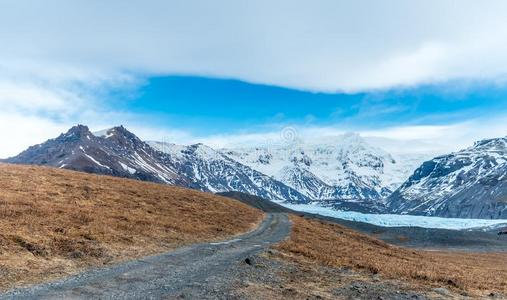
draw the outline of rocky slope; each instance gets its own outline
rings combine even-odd
[[[299,203],[309,203],[309,198],[294,189],[274,179],[238,162],[207,146],[200,144],[185,146],[159,142],[148,142],[151,146],[159,151],[169,155],[179,174],[191,179],[200,186],[200,189],[216,193],[217,192],[236,191],[251,194],[271,200],[290,200]]]
[[[477,142],[471,147],[448,155],[440,156],[425,162],[418,168],[408,180],[387,199],[387,205],[389,210],[395,213],[449,217],[472,218],[507,219],[507,138],[497,138],[484,140]]]

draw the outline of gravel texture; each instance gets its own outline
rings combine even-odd
[[[217,243],[198,244],[165,254],[145,258],[102,269],[93,270],[59,281],[9,291],[0,296],[0,299],[131,299],[167,299],[178,298],[201,299],[220,299],[227,298],[226,292],[237,278],[238,263],[247,266],[252,265],[253,261],[246,262],[247,258],[253,259],[255,255],[262,252],[271,245],[280,241],[287,237],[290,231],[290,222],[286,214],[267,214],[266,218],[256,230],[231,240]]]

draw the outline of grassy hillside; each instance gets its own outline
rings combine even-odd
[[[295,216],[290,216],[294,224],[290,239],[282,243],[277,248],[288,257],[298,263],[307,266],[318,265],[339,268],[347,268],[371,274],[378,274],[385,279],[401,280],[412,283],[416,287],[427,289],[431,287],[446,287],[457,292],[465,291],[474,295],[486,295],[491,292],[507,292],[507,253],[471,253],[419,251],[397,247],[359,233],[339,225]]]
[[[87,267],[101,265],[169,250],[187,244],[204,241],[220,239],[251,230],[262,218],[261,212],[231,199],[181,188],[143,182],[41,167],[0,164],[0,289],[29,282],[45,280],[73,273]]]

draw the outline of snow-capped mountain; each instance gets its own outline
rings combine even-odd
[[[159,142],[148,142],[152,147],[171,156],[171,158],[179,173],[188,178],[192,178],[195,182],[201,186],[200,190],[210,191],[215,193],[219,192],[236,191],[242,192],[273,200],[290,200],[297,203],[305,203],[310,202],[308,198],[296,190],[276,180],[238,162],[207,146],[200,144],[185,146]]]
[[[325,143],[311,144],[272,145],[264,147],[229,149],[223,149],[222,153],[258,171],[271,176],[292,187],[313,200],[328,203],[332,200],[353,201],[373,200],[380,202],[402,183],[421,161],[403,159],[399,160],[381,149],[371,146],[357,134],[351,133],[338,137]]]
[[[31,164],[42,165],[100,174],[131,178],[162,183],[192,186],[191,182],[180,176],[172,165],[169,155],[156,151],[122,126],[109,129],[95,135],[85,126],[79,125],[72,128],[67,132],[54,139],[49,140],[41,144],[33,146],[16,156],[5,160],[10,163]]]
[[[309,199],[294,189],[272,178],[239,163],[210,148],[200,144],[189,146],[181,146],[169,144],[155,143],[148,144],[121,126],[93,133],[86,126],[78,125],[56,138],[29,148],[17,156],[4,160],[10,163],[43,165],[92,173],[109,175],[182,186],[209,192],[215,192],[238,191],[248,193],[271,200],[285,200],[290,199],[298,203],[307,203]]]
[[[357,134],[349,134],[318,144],[295,144],[264,147],[215,150],[202,144],[186,146],[156,142],[145,142],[121,126],[93,133],[86,126],[78,125],[56,138],[31,147],[17,156],[4,160],[10,163],[35,164],[175,185],[211,192],[239,191],[271,200],[278,200],[300,204],[316,202],[322,205],[348,210],[375,212],[389,211],[393,213],[468,218],[507,218],[507,138],[483,140],[464,150],[427,161],[419,165],[419,157],[396,157],[368,144]]]
[[[386,200],[390,211],[397,213],[449,217],[498,219],[507,217],[507,138],[486,139],[475,143],[472,147],[447,155],[437,157],[422,164],[405,183]]]

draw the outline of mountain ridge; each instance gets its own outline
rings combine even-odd
[[[216,150],[203,144],[183,145],[159,142],[145,142],[124,127],[119,126],[93,133],[85,125],[77,125],[57,137],[30,147],[16,156],[2,161],[7,163],[41,165],[99,174],[110,175],[185,187],[207,192],[216,193],[235,191],[254,195],[271,201],[284,201],[296,204],[315,204],[336,209],[373,213],[409,214],[448,217],[494,219],[507,218],[507,138],[486,139],[475,143],[470,147],[450,154],[438,156],[419,165],[405,181],[400,180],[417,160],[412,160],[408,163],[397,159],[381,149],[370,146],[359,135],[349,134],[331,142],[335,144],[308,145],[302,144],[283,145],[269,148],[263,147]],[[401,181],[396,189],[392,190],[397,181]]]
[[[338,202],[364,200],[375,201],[381,206],[383,199],[387,196],[403,182],[417,166],[419,160],[396,159],[382,149],[369,145],[362,137],[354,133],[348,133],[318,144],[289,143],[278,145],[270,145],[262,147],[221,149],[222,153],[265,174],[269,175],[298,190],[316,202],[328,203],[334,200]]]
[[[507,152],[507,138],[495,138],[478,141],[471,147],[445,155],[438,156],[425,162],[392,194],[386,200],[388,209],[395,213],[466,218],[507,219]]]
[[[135,135],[122,126],[115,127],[93,134],[86,125],[77,125],[55,138],[29,148],[18,155],[4,160],[9,163],[42,165],[92,173],[116,176],[181,186],[208,192],[222,192],[234,190],[249,193],[269,199],[282,201],[289,198],[299,203],[306,203],[310,200],[295,190],[269,177],[221,155],[210,148],[201,144],[179,147],[182,152],[178,153],[174,151],[166,153],[141,140]]]
[[[55,138],[29,148],[18,155],[4,160],[9,163],[43,165],[92,173],[115,176],[176,185],[186,185],[185,179],[180,177],[169,165],[163,167],[159,162],[169,162],[168,157],[161,153],[154,150],[122,126],[113,127],[107,130],[107,136],[95,136],[86,125],[77,125]]]

